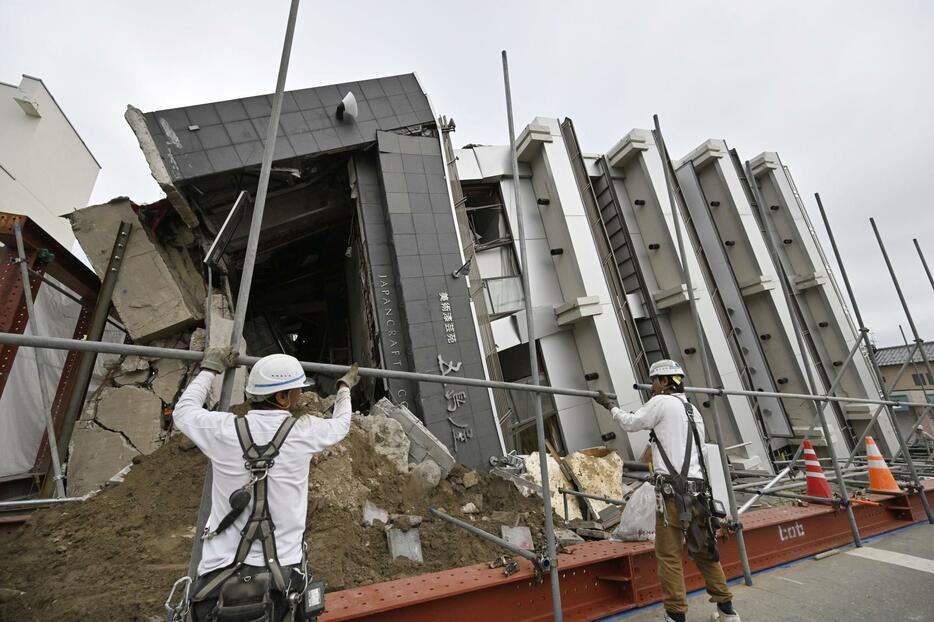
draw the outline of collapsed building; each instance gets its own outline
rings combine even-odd
[[[604,153],[582,152],[571,120],[534,118],[517,139],[520,204],[515,204],[510,147],[477,145],[454,148],[455,123],[436,114],[416,76],[409,74],[285,92],[241,351],[254,356],[286,351],[302,360],[516,382],[529,382],[528,340],[539,345],[539,374],[552,386],[616,392],[623,408],[636,409],[648,396],[631,387],[646,378],[649,364],[666,357],[682,360],[692,385],[704,385],[700,341],[706,345],[716,385],[729,389],[806,393],[808,368],[828,387],[842,370],[836,394],[877,398],[880,388],[862,350],[847,362],[858,337],[790,174],[775,152],[752,157],[747,168],[723,140],[709,140],[673,165],[676,175],[670,187],[652,131],[633,129]],[[132,343],[196,349],[229,342],[233,302],[236,298],[272,98],[271,94],[150,112],[130,107],[125,116],[166,199],[145,206],[122,197],[72,214],[74,233],[101,277],[108,272],[121,222],[131,223],[113,304]],[[484,469],[492,456],[535,451],[532,399],[542,399],[547,438],[558,455],[604,445],[628,459],[640,457],[648,441],[646,433],[626,434],[588,398],[371,378],[362,383],[366,406],[385,398],[412,411],[464,466]],[[192,370],[182,362],[126,357],[111,364],[111,379],[91,395],[76,424],[68,478],[79,494],[99,485],[139,453],[149,453],[167,438],[172,406]],[[768,470],[806,435],[815,415],[808,400],[728,396],[719,401],[729,459],[739,468]],[[867,406],[829,404],[831,435],[814,441],[848,453],[871,416]],[[671,205],[684,205],[689,269],[697,278],[689,292],[675,241],[678,224]],[[516,219],[523,218],[528,244],[531,301],[523,300]],[[336,113],[347,92],[357,98],[357,115]],[[795,315],[808,323],[803,351],[795,339]],[[889,423],[880,421],[884,451],[896,447]],[[689,308],[691,296],[697,303],[703,333],[699,335]],[[535,315],[536,335],[526,334],[525,308]],[[322,394],[333,390],[333,378],[315,378]],[[798,293],[790,302],[783,295],[783,279]],[[713,404],[697,399],[708,424]],[[243,401],[241,370],[234,402]]]

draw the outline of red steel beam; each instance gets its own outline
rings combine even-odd
[[[75,351],[69,351],[66,357],[59,382],[51,409],[52,418],[57,438],[61,435],[69,399],[74,390],[77,377],[78,364],[82,353]],[[48,435],[46,430],[40,442],[34,467],[34,472],[43,473],[47,472],[51,457],[49,450]],[[89,327],[90,313],[87,307],[82,306],[80,310],[73,336],[76,340],[83,339],[86,335]]]
[[[20,334],[24,332],[28,319],[25,295],[25,289],[21,276],[19,267],[9,261],[11,248],[7,245],[5,261],[0,262],[0,332],[15,333]],[[0,393],[1,395],[8,379],[18,347],[12,346],[0,345]],[[45,264],[37,261],[38,250],[34,249],[26,249],[26,261],[28,267],[40,273],[44,272]],[[30,294],[34,300],[42,280],[37,277],[32,277],[30,281]]]
[[[549,584],[535,582],[531,563],[520,559],[520,571],[506,578],[501,570],[475,565],[340,591],[326,595],[327,610],[319,622],[342,622],[352,620],[371,622],[471,622],[479,619],[541,622],[552,619]],[[629,543],[602,541],[574,545],[570,553],[559,556],[564,616],[570,622],[594,620],[659,601],[662,597],[652,542]],[[785,506],[752,512],[742,516],[751,568],[757,572],[852,542],[845,514],[831,507],[811,505],[807,507]],[[861,534],[869,537],[925,519],[918,495],[896,497],[871,495],[869,499],[882,503],[883,507],[858,506],[854,508]],[[742,575],[735,540],[728,540],[719,547],[726,576],[734,578]],[[689,591],[703,587],[702,579],[692,562],[685,565],[685,579]],[[928,499],[934,499],[934,480],[925,482]]]

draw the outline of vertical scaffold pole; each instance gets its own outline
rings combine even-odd
[[[44,382],[40,348],[34,348],[33,353],[35,357],[42,411],[48,439],[55,487],[55,494],[57,498],[65,498],[65,493],[60,456],[51,411],[51,403],[48,393],[48,388]],[[28,317],[27,328],[36,336],[40,336],[32,296],[32,290],[30,282],[21,225],[17,222],[14,227],[14,231],[21,274],[24,299],[26,304]]]
[[[934,405],[931,401],[932,397],[927,388],[928,383],[924,374],[920,374],[922,380],[921,385],[921,390],[926,402],[932,404],[926,408],[923,408],[919,417],[911,427],[907,438],[911,438],[911,435],[929,414]],[[917,342],[913,346],[910,346],[902,325],[899,323],[899,330],[906,348],[909,352],[908,358],[902,367],[905,368],[910,365],[915,374],[919,376],[919,371],[917,365],[913,362],[914,354],[919,348]],[[898,381],[893,381],[892,386],[896,386]]]
[[[809,390],[812,394],[817,395],[818,391],[811,366],[807,364],[807,351],[803,337],[805,330],[811,331],[803,314],[797,290],[790,280],[785,264],[790,263],[781,249],[773,221],[769,217],[751,167],[747,160],[745,167],[748,184],[760,213],[762,225],[766,232],[765,239],[775,258],[776,267],[784,296],[791,316],[793,330],[802,358]],[[854,544],[857,548],[862,546],[862,542],[852,505],[844,479],[825,413],[826,403],[814,402],[815,414],[820,422],[839,488],[843,506],[845,507]],[[860,342],[858,337],[851,352],[851,356],[855,355]],[[836,387],[832,384],[827,392],[828,396]],[[843,367],[838,375],[837,380],[842,379]]]
[[[239,349],[248,306],[253,274],[274,152],[294,32],[300,0],[291,0],[290,9],[277,79],[277,83],[267,130],[264,150],[241,276],[230,339],[230,345],[235,350]],[[188,575],[195,578],[202,553],[201,537],[211,511],[211,493],[213,474],[209,464],[206,471]],[[229,408],[233,389],[235,369],[226,371],[223,377],[219,408],[224,411]]]
[[[911,313],[890,259],[874,219],[870,217],[870,222],[898,296],[913,335],[918,350],[925,365],[926,372],[928,378],[934,378],[934,370],[930,359],[924,347],[924,342],[921,338],[916,324]],[[905,452],[907,456],[907,448]]]
[[[853,290],[840,254],[822,202],[819,193],[815,193],[815,198],[842,278],[850,301],[851,306],[865,344],[868,357],[872,366],[884,400],[889,400],[890,396],[878,363],[875,351],[869,337],[869,333],[865,325]],[[884,406],[887,412],[901,451],[905,457],[910,475],[920,492],[921,502],[930,523],[934,524],[934,517],[905,440],[900,432],[896,416],[891,406]],[[869,433],[869,427],[862,437]]]
[[[698,351],[701,357],[706,386],[713,387],[713,376],[709,367],[709,363],[706,339],[697,309],[685,245],[681,228],[681,216],[675,196],[676,190],[669,157],[657,115],[653,115],[654,134],[662,161],[680,258],[685,280],[689,305],[695,324],[698,341]],[[750,587],[753,583],[741,521],[737,506],[721,424],[717,398],[713,397],[710,401],[712,409],[712,419],[726,486],[731,515],[738,526],[735,535],[745,583]]]
[[[507,52],[503,49],[502,58],[513,181],[514,196],[521,262],[521,279],[525,301],[525,310],[528,340],[531,380],[533,386],[539,386],[539,368],[529,283],[529,263],[524,226],[524,217],[520,204],[518,157],[516,150],[515,132],[507,56]],[[556,548],[548,471],[548,452],[546,446],[543,416],[540,397],[536,394],[531,401],[535,417],[544,507],[545,531],[550,568],[550,579],[554,621],[559,622],[563,620]]]

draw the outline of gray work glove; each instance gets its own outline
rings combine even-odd
[[[209,348],[205,351],[204,356],[200,364],[201,369],[208,370],[221,374],[227,369],[237,366],[238,353],[234,352],[230,346],[216,347]]]
[[[617,406],[617,403],[608,396],[605,392],[600,390],[598,396],[593,398],[595,402],[599,404],[608,411]]]
[[[358,370],[359,365],[354,362],[348,372],[337,381],[338,389],[342,383],[350,389],[351,389],[358,383],[360,378]]]

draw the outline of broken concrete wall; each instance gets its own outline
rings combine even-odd
[[[164,444],[168,433],[164,429],[165,410],[173,405],[181,391],[186,378],[194,372],[194,366],[181,361],[142,357],[130,355],[122,357],[109,364],[110,369],[101,386],[90,395],[71,440],[67,470],[69,495],[80,495],[98,489],[130,463],[134,456],[150,454]],[[177,336],[153,341],[153,346],[180,349],[186,348],[190,338],[186,332]]]
[[[145,343],[156,338],[174,334],[203,319],[204,285],[198,270],[185,249],[195,242],[191,233],[168,223],[160,231],[167,241],[153,241],[141,224],[128,199],[120,197],[102,205],[92,206],[73,212],[70,216],[74,233],[97,273],[103,280],[121,220],[131,222],[134,226],[129,239],[113,297],[113,302],[134,343]]]

